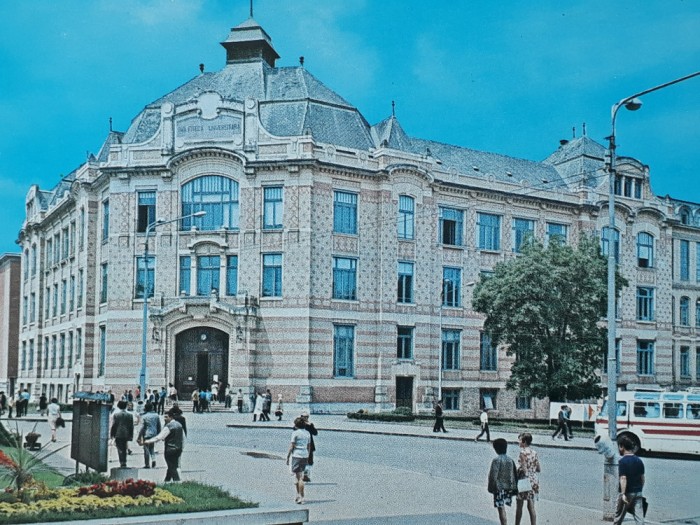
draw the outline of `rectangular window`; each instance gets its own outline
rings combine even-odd
[[[264,187],[264,194],[263,229],[281,229],[283,226],[283,187]]]
[[[74,335],[72,331],[71,330],[68,334],[68,343],[67,364],[67,368],[71,368],[73,364],[74,339]]]
[[[27,296],[24,296],[22,302],[22,324],[26,326],[28,319],[28,307],[29,301]]]
[[[197,259],[197,295],[204,296],[212,294],[214,290],[220,290],[220,256],[199,256]]]
[[[690,299],[687,297],[681,297],[679,303],[679,317],[680,325],[685,326],[689,326],[690,314]]]
[[[516,253],[520,253],[522,249],[523,244],[534,237],[535,221],[530,219],[514,218],[512,231],[513,233],[513,243],[512,250]]]
[[[21,370],[26,370],[27,360],[27,343],[28,342],[24,341],[22,342],[21,353],[20,366]]]
[[[696,347],[695,374],[696,381],[700,381],[700,347]]]
[[[154,283],[155,275],[154,271],[155,267],[155,256],[148,256],[147,258],[141,257],[136,257],[136,267],[135,299],[144,299],[144,291],[146,291],[146,297],[150,298],[154,296],[155,281]]]
[[[263,254],[263,270],[262,297],[282,297],[282,254]]]
[[[398,274],[397,297],[397,303],[413,303],[413,278],[414,264],[410,262],[400,262],[398,264]]]
[[[498,390],[494,389],[480,389],[480,408],[484,409],[493,410],[497,409],[497,396]]]
[[[70,224],[69,248],[69,252],[71,256],[73,256],[75,252],[76,242],[75,244],[76,228],[76,222],[73,220]]]
[[[43,366],[44,370],[48,369],[49,365],[49,350],[50,346],[49,342],[50,340],[48,336],[44,338],[43,358],[44,356],[43,362]]]
[[[101,266],[101,285],[100,302],[104,304],[107,300],[108,294],[108,263],[103,263]]]
[[[568,230],[568,226],[563,224],[555,223],[547,223],[546,227],[545,246],[550,242],[557,242],[561,244],[566,244],[567,240]]]
[[[482,332],[480,335],[480,370],[485,371],[497,371],[497,350],[496,346],[492,344],[491,338],[489,334]]]
[[[413,336],[414,328],[407,326],[397,326],[397,359],[413,359]]]
[[[690,378],[691,376],[690,369],[691,371],[690,362],[690,347],[686,346],[680,346],[680,376],[684,378]]]
[[[637,375],[654,375],[654,341],[649,341],[639,340],[637,343]]]
[[[442,298],[442,305],[448,307],[461,307],[461,269],[457,268],[445,267],[443,269]]]
[[[53,247],[54,245],[54,254],[53,258],[54,260],[54,264],[58,264],[60,262],[61,258],[60,232],[54,235]]]
[[[59,305],[58,296],[59,285],[54,283],[53,291],[52,312],[52,316],[55,317],[58,315],[58,303]]]
[[[76,291],[75,280],[75,276],[71,274],[70,279],[69,302],[69,311],[73,311],[75,307],[75,295]]]
[[[333,299],[356,300],[356,272],[357,260],[351,258],[333,257]]]
[[[442,329],[442,370],[460,370],[460,341],[461,333],[459,330],[449,329]]]
[[[44,299],[44,316],[45,320],[49,318],[50,316],[50,303],[51,289],[50,287],[46,287]]]
[[[67,301],[67,282],[64,278],[61,283],[61,299],[60,312],[62,316],[66,313]]]
[[[84,247],[85,229],[86,222],[86,218],[85,209],[81,207],[80,212],[80,221],[79,244],[79,249],[82,251]]]
[[[659,402],[647,402],[635,401],[633,408],[633,416],[639,418],[659,418],[661,413],[660,406]]]
[[[460,397],[461,389],[443,389],[442,394],[444,410],[451,410],[455,411],[460,410]]]
[[[516,398],[516,410],[530,410],[532,407],[532,399],[530,396],[522,395],[518,395]]]
[[[37,249],[36,245],[32,245],[31,252],[31,275],[33,278],[36,274],[37,266]]]
[[[357,194],[338,191],[334,191],[334,233],[357,234]]]
[[[355,328],[351,325],[334,325],[334,377],[354,377],[354,334]]]
[[[69,257],[70,245],[69,228],[67,227],[62,229],[62,259],[66,259]]]
[[[682,403],[677,403],[667,402],[663,404],[662,413],[664,418],[675,419],[680,419],[684,417],[684,409]]]
[[[77,286],[78,284],[77,299],[77,308],[81,308],[83,303],[84,289],[84,270],[80,269],[78,273],[78,281]]]
[[[82,329],[78,328],[76,331],[76,336],[75,357],[76,361],[80,359],[81,359],[82,351]]]
[[[55,369],[57,364],[57,336],[53,335],[51,339],[51,369]]]
[[[189,296],[191,292],[190,284],[191,282],[191,256],[181,256],[180,259],[179,280],[180,282],[179,286],[180,294],[183,295]]]
[[[98,376],[105,376],[106,351],[106,327],[102,324],[99,328],[99,348],[98,371]]]
[[[35,344],[33,339],[29,341],[29,363],[28,367],[30,371],[34,369],[35,355]]]
[[[412,197],[404,195],[399,195],[398,232],[398,238],[400,239],[409,240],[414,239],[414,232],[415,202]]]
[[[637,305],[637,320],[644,321],[652,321],[655,319],[654,310],[654,289],[647,287],[637,287],[637,295],[636,299]]]
[[[459,246],[463,246],[463,218],[464,212],[461,210],[440,207],[439,226],[439,242],[445,245]]]
[[[689,269],[690,265],[689,256],[689,241],[685,240],[680,240],[680,280],[685,281],[689,281]]]
[[[238,255],[232,255],[227,257],[226,278],[226,295],[233,296],[237,295],[238,271]]]
[[[497,215],[482,213],[477,213],[478,248],[482,250],[496,251],[500,251],[500,225],[501,217]]]
[[[654,240],[653,236],[645,232],[640,232],[637,237],[637,265],[642,268],[652,268],[654,265],[654,258],[653,254],[654,250]]]
[[[59,340],[60,342],[59,364],[59,368],[64,368],[65,364],[65,358],[66,344],[65,346],[66,341],[65,334],[61,332]]]
[[[141,233],[145,233],[149,225],[156,221],[156,191],[139,191],[137,197],[138,201],[137,208],[137,232]]]
[[[110,215],[109,206],[109,200],[102,201],[102,242],[107,242],[109,238],[109,213]]]
[[[52,256],[52,240],[49,238],[46,242],[45,246],[46,250],[46,258],[45,256],[47,269],[51,266],[53,261]]]
[[[30,322],[32,323],[36,321],[36,294],[32,292],[30,295]]]

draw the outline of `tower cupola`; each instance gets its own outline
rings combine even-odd
[[[249,19],[237,26],[232,28],[228,38],[220,44],[226,49],[226,58],[227,64],[246,62],[265,61],[269,66],[274,67],[276,59],[280,58],[272,45],[270,37],[260,25],[251,17]]]

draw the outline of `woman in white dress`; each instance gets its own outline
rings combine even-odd
[[[56,421],[61,417],[60,406],[58,402],[57,398],[52,398],[50,403],[47,408],[48,415],[47,418],[51,431],[51,441],[56,443]]]

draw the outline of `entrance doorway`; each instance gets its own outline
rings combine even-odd
[[[396,408],[406,407],[413,410],[413,403],[412,399],[413,387],[413,377],[396,377]]]
[[[215,381],[228,382],[228,354],[229,336],[224,332],[216,329],[203,327],[188,330],[179,334],[176,339],[175,374],[175,386],[181,399],[188,399],[193,390],[197,388],[201,390],[210,388]]]

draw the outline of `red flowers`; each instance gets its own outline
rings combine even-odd
[[[130,478],[122,482],[114,480],[82,487],[78,489],[78,496],[95,495],[104,498],[120,495],[135,497],[140,496],[150,497],[154,494],[156,485],[154,482],[143,480],[135,480]]]
[[[17,465],[15,461],[8,456],[1,450],[0,451],[0,466],[2,466],[13,470],[17,468]]]

